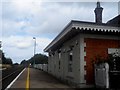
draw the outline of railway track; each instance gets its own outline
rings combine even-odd
[[[0,85],[2,85],[2,90],[6,89],[7,87],[17,76],[24,68],[23,66],[14,66],[10,68],[2,71],[2,79],[0,81]]]

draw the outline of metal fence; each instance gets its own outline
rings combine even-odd
[[[34,68],[42,70],[47,72],[48,70],[48,64],[36,64],[35,63]]]

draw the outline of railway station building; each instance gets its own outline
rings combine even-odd
[[[48,68],[48,73],[49,73],[58,78],[73,85],[75,85],[82,88],[83,87],[90,87],[94,86],[94,67],[93,62],[95,61],[95,57],[100,56],[103,58],[107,58],[109,54],[110,54],[117,50],[119,51],[120,47],[120,15],[119,15],[114,18],[110,20],[106,23],[102,23],[102,12],[103,8],[100,6],[100,2],[97,2],[97,6],[94,11],[95,13],[95,22],[91,22],[81,21],[72,20],[62,31],[44,50],[44,51],[49,53]]]

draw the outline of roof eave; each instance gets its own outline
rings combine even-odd
[[[109,26],[105,24],[98,25],[94,23],[89,22],[91,23],[83,22],[76,21],[72,20],[63,30],[48,46],[43,50],[46,52],[50,51],[53,46],[62,38],[72,29],[75,28],[76,29],[80,28],[78,29],[88,30],[101,31],[106,32],[110,32],[108,31],[113,32],[120,32],[120,27],[117,27]]]

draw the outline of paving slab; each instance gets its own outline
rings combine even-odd
[[[30,88],[70,88],[70,87],[62,83],[58,80],[47,73],[43,71],[36,69],[31,68],[30,71]]]
[[[26,86],[27,84],[25,83],[29,83],[29,88],[31,89],[35,88],[34,89],[36,88],[41,89],[39,88],[43,89],[47,88],[45,89],[50,88],[48,89],[52,88],[50,89],[55,88],[53,89],[57,88],[55,89],[62,88],[66,89],[69,88],[67,89],[72,90],[70,89],[71,87],[62,83],[57,79],[52,76],[46,72],[42,71],[37,69],[31,68],[28,69],[27,67],[24,71],[18,78],[11,86],[10,88],[12,89],[17,88],[26,88]],[[28,73],[29,75],[29,80],[27,79],[28,77]]]

